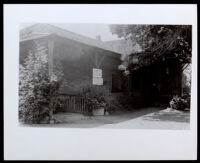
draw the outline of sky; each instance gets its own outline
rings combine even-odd
[[[95,39],[97,35],[99,35],[101,36],[101,40],[104,41],[117,40],[120,39],[116,36],[118,35],[112,35],[112,33],[110,31],[109,25],[107,24],[75,24],[74,23],[72,24],[66,23],[68,24],[60,23],[56,23],[52,24],[55,25],[59,27],[63,28],[69,31],[83,35],[91,38]],[[34,25],[31,23],[24,23],[19,27],[22,29],[29,26]]]

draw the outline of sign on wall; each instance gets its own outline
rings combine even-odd
[[[93,68],[93,77],[100,78],[102,77],[102,69],[99,69]]]
[[[99,69],[93,68],[93,82],[92,80],[93,84],[94,85],[103,85],[102,71],[102,69]]]
[[[99,78],[93,77],[93,85],[103,85],[103,78]]]

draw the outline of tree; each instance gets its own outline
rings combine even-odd
[[[35,51],[29,53],[27,57],[24,62],[24,65],[20,64],[19,71],[19,111],[20,117],[24,123],[38,123],[40,120],[43,113],[44,105],[50,106],[52,100],[51,94],[55,94],[58,92],[59,86],[61,79],[56,75],[56,71],[51,75],[53,76],[49,76],[48,69],[48,58],[47,50],[45,47],[38,43],[36,43],[36,47]]]
[[[138,56],[138,60],[139,58],[137,65],[141,67],[142,66],[150,64],[159,61],[163,61],[167,59],[168,58],[175,58],[181,63],[190,63],[191,61],[191,52],[192,46],[191,37],[192,33],[190,25],[110,25],[110,29],[113,34],[117,34],[119,36],[117,37],[128,39],[132,41],[134,47],[137,42],[140,45],[143,51]]]

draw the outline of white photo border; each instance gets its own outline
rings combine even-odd
[[[193,4],[177,5],[130,4],[96,5],[52,4],[8,4],[4,6],[4,159],[7,160],[193,160],[197,159],[197,5]],[[22,23],[95,23],[118,24],[167,24],[192,25],[192,96],[191,107],[190,130],[150,130],[120,129],[96,129],[44,128],[20,127],[18,123],[18,81],[19,47],[19,25]]]

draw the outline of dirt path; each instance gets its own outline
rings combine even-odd
[[[107,124],[114,124],[126,121],[137,118],[144,115],[151,113],[156,112],[164,108],[154,107],[150,107],[148,108],[134,109],[131,111],[120,111],[113,113],[109,115],[101,116],[91,116],[75,113],[59,113],[55,114],[55,117],[56,119],[61,121],[63,123],[55,124],[39,124],[29,125],[27,126],[38,127],[57,127],[76,128],[92,128],[106,125]]]
[[[75,113],[67,113],[67,112],[55,114],[55,118],[60,121],[61,121],[61,123],[55,124],[42,124],[26,125],[24,126],[39,127],[47,127],[80,128],[110,128],[133,129],[189,129],[189,119],[190,115],[188,111],[179,111],[171,109],[167,109],[156,107],[150,107],[148,108],[134,109],[131,111],[119,111],[109,115],[101,116],[91,116]]]
[[[189,124],[190,119],[190,115],[189,111],[179,111],[168,108],[166,109],[152,113],[147,114],[137,118],[115,124],[110,124],[102,126],[99,127],[104,128],[118,128],[137,129],[158,129],[183,130],[188,129],[190,128]]]

